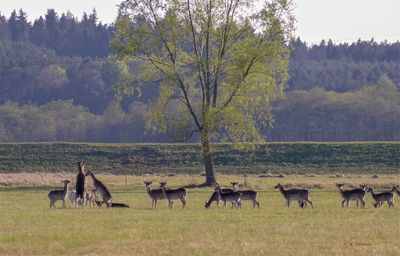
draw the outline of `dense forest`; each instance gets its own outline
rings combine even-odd
[[[86,141],[109,142],[160,142],[171,141],[167,135],[152,133],[146,125],[146,103],[157,94],[157,82],[143,85],[141,93],[116,103],[112,86],[118,78],[119,70],[112,58],[113,52],[110,46],[114,30],[113,24],[103,24],[99,21],[95,10],[78,18],[70,13],[59,14],[50,8],[44,16],[30,22],[24,10],[15,11],[7,17],[0,14],[0,141]],[[311,46],[297,37],[290,45],[292,52],[289,67],[290,78],[284,96],[273,104],[271,127],[263,130],[268,141],[317,141],[400,140],[400,42],[391,43],[359,40],[352,43],[335,43],[330,40]]]

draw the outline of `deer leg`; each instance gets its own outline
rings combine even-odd
[[[182,203],[182,208],[183,210],[186,206],[186,201],[184,197],[181,197],[180,199]]]
[[[224,201],[224,209],[226,209],[226,201]]]
[[[362,198],[360,201],[361,201],[361,208],[364,208],[365,204],[365,202]]]

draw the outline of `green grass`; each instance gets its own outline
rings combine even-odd
[[[367,196],[367,204],[365,209],[357,209],[353,203],[349,209],[340,208],[340,197],[334,186],[335,182],[350,181],[355,185],[361,183],[368,183],[380,189],[386,188],[391,184],[400,183],[400,175],[384,175],[375,180],[368,177],[371,175],[356,175],[344,178],[331,178],[326,175],[311,177],[298,175],[279,179],[263,179],[251,176],[246,179],[259,193],[260,209],[252,209],[249,202],[244,202],[242,210],[218,209],[214,206],[210,209],[204,209],[204,203],[212,192],[212,188],[201,188],[189,189],[187,209],[181,210],[179,202],[175,202],[172,210],[167,209],[165,201],[160,202],[157,210],[151,210],[151,202],[145,191],[142,177],[128,176],[128,188],[124,188],[124,176],[99,176],[109,186],[113,196],[113,201],[128,203],[132,208],[126,209],[87,208],[81,209],[49,209],[47,195],[50,187],[57,188],[58,184],[19,185],[0,187],[0,255],[162,255],[399,255],[400,207],[377,209],[372,208],[370,195]],[[271,187],[279,182],[284,184],[293,183],[297,186],[312,188],[311,196],[316,208],[299,209],[296,205],[289,209],[285,208],[282,196]],[[175,187],[194,182],[200,182],[202,177],[179,176],[166,178],[170,186]],[[228,185],[231,180],[243,181],[243,177],[233,176],[219,176],[218,181],[222,184]]]
[[[152,174],[157,173],[183,173],[198,174],[203,170],[199,144],[110,144],[76,143],[3,143],[0,146],[0,172],[56,172],[64,171],[69,172],[76,169],[75,162],[83,159],[100,172],[119,174],[131,174],[140,175],[144,173]],[[217,172],[229,174],[240,173],[253,174],[270,172],[289,173],[335,173],[344,169],[349,172],[364,173],[389,173],[398,172],[400,165],[400,142],[358,142],[356,143],[278,143],[244,144],[239,147],[235,147],[231,144],[215,144],[214,149],[214,159]]]

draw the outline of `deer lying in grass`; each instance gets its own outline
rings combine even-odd
[[[304,202],[311,205],[312,208],[313,206],[313,205],[310,199],[310,191],[307,189],[291,189],[285,190],[283,186],[279,182],[274,188],[279,190],[286,200],[285,205],[288,209],[289,208],[292,200]]]
[[[171,189],[166,189],[165,186],[168,183],[166,182],[160,182],[160,187],[165,197],[168,201],[168,206],[171,210],[172,206],[173,200],[177,200],[177,199],[181,200],[182,204],[182,208],[185,208],[186,206],[186,201],[187,191],[185,188]]]
[[[218,195],[218,201],[222,200],[224,203],[224,208],[226,208],[226,203],[229,202],[230,202],[237,208],[241,207],[241,201],[242,193],[237,191],[227,192],[223,192],[219,185],[220,184],[216,184],[216,188],[215,189]]]
[[[238,191],[242,194],[240,202],[244,200],[250,200],[252,203],[254,208],[257,206],[259,209],[259,204],[257,200],[258,193],[256,191],[252,190],[238,190],[238,186],[239,182],[231,182],[232,187],[233,185],[233,189],[234,191]]]
[[[104,203],[107,207],[111,207],[111,203],[112,197],[108,189],[101,181],[96,178],[92,171],[88,171],[86,174],[86,176],[91,176],[92,180],[93,180],[93,184],[97,192],[101,195],[102,199],[102,203]]]
[[[63,180],[64,186],[63,190],[55,190],[51,191],[48,193],[48,197],[50,201],[50,208],[54,207],[55,209],[56,207],[54,203],[59,200],[61,200],[63,203],[63,208],[66,208],[66,204],[65,202],[67,198],[68,192],[68,186],[70,182],[69,180]]]
[[[122,203],[110,203],[110,206],[108,207],[115,208],[130,208],[129,205]],[[101,207],[103,203],[97,200],[94,201],[98,207]]]
[[[344,185],[343,183],[337,183],[336,185],[338,188],[343,200],[342,201],[342,207],[344,207],[345,202],[346,204],[346,208],[348,207],[349,203],[349,201],[354,200],[352,201],[357,201],[357,206],[359,206],[358,202],[359,203],[361,208],[364,208],[365,204],[364,198],[366,194],[367,189],[367,185],[364,184],[360,185],[360,188],[349,190],[345,190],[343,189]]]
[[[389,208],[396,206],[394,204],[394,198],[396,193],[398,193],[398,186],[393,186],[391,190],[379,193],[375,193],[374,190],[374,188],[372,187],[367,188],[366,192],[370,192],[375,202],[373,204],[375,208],[380,208],[386,200],[387,203]]]
[[[153,181],[150,181],[144,180],[144,183],[146,187],[147,192],[152,201],[152,209],[155,208],[156,208],[158,199],[159,200],[163,200],[166,199],[166,198],[162,190],[163,189],[151,189],[151,185]]]

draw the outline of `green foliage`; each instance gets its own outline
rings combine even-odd
[[[252,1],[196,1],[192,2],[178,1],[143,1],[127,0],[122,3],[120,9],[121,16],[116,23],[116,32],[112,44],[118,55],[124,61],[135,60],[138,72],[133,75],[138,83],[161,79],[158,99],[153,101],[148,113],[150,128],[167,133],[168,127],[185,130],[177,133],[188,134],[190,130],[201,132],[207,138],[210,131],[215,137],[221,136],[237,141],[245,141],[258,140],[262,138],[257,127],[258,121],[268,123],[269,115],[257,115],[256,106],[264,105],[268,109],[271,100],[281,93],[287,78],[287,64],[289,53],[286,43],[290,38],[293,27],[293,18],[290,11],[291,1],[271,1],[262,8],[258,8]],[[192,120],[190,125],[188,118],[169,119],[170,106],[174,106],[176,110],[175,116],[184,116],[184,112],[189,113]],[[128,94],[133,83],[115,86],[119,95]]]
[[[400,119],[400,91],[396,85],[384,75],[375,86],[364,86],[358,91],[342,93],[338,93],[318,88],[313,89],[309,91],[292,91],[287,93],[286,97],[276,103],[274,111],[275,117],[274,128],[268,131],[268,136],[271,140],[290,141],[296,140],[317,141],[333,141],[386,140],[395,141],[400,140],[400,124],[398,120]]]
[[[35,171],[52,172],[69,171],[74,168],[76,161],[83,160],[101,172],[120,174],[128,173],[137,175],[148,174],[152,175],[173,172],[199,174],[202,169],[201,145],[197,144],[105,144],[77,143],[40,143],[10,144],[2,143],[0,147],[0,172],[23,171],[31,172]],[[363,172],[383,173],[396,172],[400,166],[400,143],[374,142],[376,143],[265,143],[245,143],[237,147],[232,144],[215,144],[214,148],[215,162],[218,171],[226,174],[241,173],[245,174],[270,172],[297,173],[333,173],[345,171],[358,173]]]

